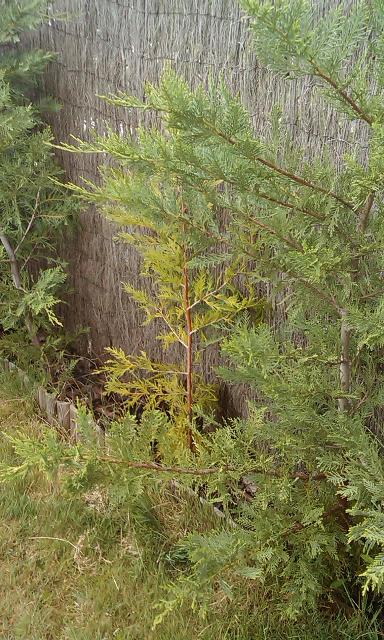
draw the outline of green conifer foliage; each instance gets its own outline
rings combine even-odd
[[[192,89],[172,71],[166,72],[159,86],[148,86],[144,103],[124,94],[111,99],[120,106],[155,110],[162,117],[171,140],[154,131],[140,132],[138,142],[122,140],[112,135],[87,149],[111,152],[122,164],[115,177],[113,170],[94,197],[116,203],[134,203],[139,225],[153,232],[146,248],[158,232],[159,224],[172,230],[171,238],[185,246],[170,219],[182,220],[188,230],[188,248],[211,252],[209,237],[224,236],[227,255],[248,266],[249,287],[263,280],[271,285],[272,295],[284,295],[286,318],[282,327],[274,331],[266,324],[241,321],[221,343],[232,364],[220,373],[228,380],[247,384],[257,392],[258,401],[250,404],[248,417],[230,422],[206,437],[186,466],[177,466],[173,450],[167,450],[162,464],[150,458],[149,440],[162,431],[160,413],[147,414],[138,450],[134,448],[136,426],[131,417],[114,426],[106,440],[110,455],[95,456],[109,483],[172,473],[186,486],[198,488],[226,512],[225,525],[207,534],[189,535],[178,544],[174,557],[188,559],[189,571],[181,572],[156,622],[186,598],[199,607],[212,598],[237,598],[245,581],[288,616],[297,617],[310,607],[331,606],[347,593],[352,600],[357,588],[382,590],[384,582],[382,417],[383,397],[383,170],[384,82],[383,67],[384,19],[380,0],[355,2],[353,9],[342,5],[318,22],[314,3],[304,0],[243,0],[252,20],[256,49],[262,61],[278,73],[312,76],[324,99],[332,102],[341,118],[357,121],[371,133],[367,157],[362,162],[360,150],[345,157],[342,169],[337,171],[330,148],[313,159],[285,134],[278,109],[271,116],[270,135],[256,137],[247,111],[223,84]],[[43,452],[49,461],[51,448],[45,443],[32,445],[21,438],[14,442],[26,470],[28,459]],[[81,478],[91,478],[96,462],[86,449],[68,458],[80,465]],[[211,213],[223,208],[227,216],[224,232],[214,223]],[[181,291],[182,252],[171,268],[179,273],[177,291]],[[193,299],[201,299],[212,290],[211,284],[198,295],[193,284]],[[125,449],[123,433],[129,433],[129,445]],[[155,243],[156,256],[164,240]]]
[[[250,567],[242,575],[278,585],[283,611],[295,617],[305,605],[315,606],[321,596],[332,600],[334,584],[354,582],[353,574],[364,570],[365,588],[382,588],[382,511],[383,463],[379,453],[381,434],[374,434],[382,406],[382,263],[383,101],[382,64],[383,21],[381,4],[360,2],[348,12],[342,5],[318,23],[314,5],[304,1],[250,2],[244,4],[251,16],[256,48],[261,60],[277,72],[313,76],[325,100],[330,100],[341,116],[370,127],[370,144],[367,160],[361,163],[360,152],[346,157],[343,169],[338,173],[327,150],[313,161],[284,134],[277,114],[273,114],[269,138],[256,138],[248,114],[224,87],[192,91],[173,74],[167,74],[159,88],[149,87],[147,102],[163,112],[180,137],[180,165],[185,173],[200,170],[207,181],[220,180],[223,187],[217,194],[220,204],[233,213],[232,230],[239,255],[253,256],[257,265],[250,278],[265,280],[286,291],[287,318],[282,329],[274,334],[267,326],[249,327],[243,325],[223,346],[235,366],[222,374],[228,379],[249,384],[260,393],[264,414],[252,410],[246,424],[255,429],[253,458],[262,472],[251,474],[256,491],[250,506],[239,500],[237,517],[246,529],[230,534],[231,545],[237,541]],[[186,544],[199,576],[206,575],[205,557],[208,539],[195,538]],[[226,557],[219,543],[218,563],[230,573],[235,571],[233,556]],[[357,563],[353,563],[348,542],[358,542]]]
[[[1,325],[5,330],[26,327],[31,341],[38,347],[37,331],[45,326],[59,323],[53,309],[58,301],[57,290],[65,279],[63,265],[53,258],[52,242],[60,229],[65,225],[76,206],[65,190],[51,181],[61,174],[49,147],[52,137],[49,128],[41,123],[40,107],[45,109],[54,102],[46,99],[39,104],[31,104],[30,91],[36,89],[38,79],[52,55],[42,51],[15,52],[12,45],[17,42],[22,31],[35,27],[41,22],[45,3],[41,1],[23,2],[3,0],[0,4],[0,42],[3,52],[0,65],[0,295]],[[29,268],[33,264],[34,278]]]
[[[203,192],[194,176],[181,174],[177,164],[178,136],[170,129],[161,134],[157,129],[140,130],[137,137],[120,137],[112,132],[89,143],[78,142],[81,151],[108,152],[114,160],[114,168],[103,170],[101,187],[88,183],[84,189],[69,185],[80,195],[101,205],[108,218],[128,229],[119,234],[122,240],[134,246],[142,258],[142,275],[150,280],[150,289],[138,289],[125,282],[124,289],[144,312],[146,325],[153,322],[165,351],[173,346],[173,361],[154,363],[144,351],[128,355],[118,349],[108,349],[112,357],[107,363],[108,381],[107,390],[121,394],[128,399],[128,404],[136,408],[142,404],[148,409],[163,408],[171,417],[169,437],[180,444],[185,442],[192,451],[196,445],[195,417],[212,408],[217,400],[214,386],[205,384],[201,369],[201,359],[204,351],[224,335],[240,312],[255,306],[262,311],[262,304],[255,304],[252,295],[240,295],[233,283],[244,269],[244,261],[236,259],[228,249],[227,231],[211,193],[207,188]]]

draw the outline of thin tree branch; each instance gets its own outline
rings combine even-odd
[[[278,238],[288,246],[301,253],[305,253],[303,247],[297,242],[293,239],[287,237],[278,232],[276,229],[258,219],[246,214],[241,210],[232,206],[228,205],[226,208],[237,213],[261,228],[265,230],[272,235]]]
[[[16,255],[28,234],[32,226],[35,219],[40,198],[40,190],[38,190],[37,194],[34,208],[32,214],[26,229],[20,241],[16,247],[15,249],[15,253]]]
[[[155,309],[159,316],[164,322],[168,328],[175,337],[179,344],[183,346],[183,348],[187,349],[188,344],[184,341],[183,341],[167,319],[163,311],[161,310]]]
[[[375,193],[374,191],[369,194],[364,205],[359,214],[359,219],[357,229],[360,233],[364,233],[366,229],[368,223],[369,217],[373,204],[374,204]]]
[[[250,221],[268,232],[281,240],[290,247],[299,252],[302,253],[304,252],[303,247],[299,243],[294,240],[282,235],[272,227],[264,223],[258,219],[248,215],[244,216]]]
[[[15,288],[24,293],[25,292],[22,286],[18,262],[13,248],[6,234],[0,232],[0,240],[8,256],[13,283]],[[34,345],[40,348],[40,344],[34,329],[32,317],[30,313],[26,312],[24,316],[26,326],[32,342]]]
[[[341,317],[342,311],[342,307],[338,304],[336,299],[332,296],[329,296],[320,289],[311,283],[299,276],[294,272],[285,268],[284,270],[287,275],[302,284],[307,288],[314,292],[322,299],[329,304],[332,308],[336,310]],[[242,250],[254,260],[258,257],[255,254],[243,247]]]
[[[287,201],[282,200],[273,197],[257,189],[256,191],[252,189],[241,189],[247,193],[255,194],[260,198],[276,204],[281,207],[290,209],[298,211],[319,221],[325,221],[326,217],[319,212],[303,207],[294,204]],[[225,178],[224,179],[225,182],[237,188],[237,185],[235,181]]]
[[[189,421],[188,436],[188,445],[190,450],[194,452],[194,446],[192,430],[193,410],[193,327],[189,289],[189,279],[188,258],[186,248],[184,254],[183,277],[184,281],[183,286],[184,308],[187,336],[186,363],[186,368],[187,374],[186,378],[187,392],[187,412]]]
[[[334,199],[347,208],[354,210],[354,206],[350,203],[334,192],[323,187],[291,172],[286,170],[270,161],[260,156],[254,156],[253,159],[263,165],[275,172],[286,177],[292,181],[300,185],[322,193]],[[213,126],[208,122],[204,121],[214,134],[220,137],[233,146],[238,145],[239,141],[225,134]]]
[[[314,75],[318,76],[333,88],[338,94],[352,109],[361,119],[365,120],[368,124],[372,125],[372,120],[363,110],[346,92],[343,88],[339,86],[335,80],[326,73],[323,69],[319,67],[314,59],[309,55],[308,61],[312,66]],[[287,33],[280,29],[275,24],[274,28],[277,33],[284,39],[288,46],[290,45],[287,35]]]
[[[18,265],[14,250],[8,238],[4,233],[0,233],[0,240],[8,256],[12,278],[15,288],[19,290],[25,292],[22,286],[20,274]]]
[[[147,461],[134,461],[104,456],[97,458],[102,462],[109,464],[123,465],[131,468],[142,469],[146,469],[163,473],[172,473],[184,475],[205,476],[226,472],[253,473],[276,477],[282,477],[278,471],[270,471],[258,468],[243,469],[230,465],[225,465],[218,467],[197,468],[163,465],[159,463]],[[302,471],[299,471],[288,474],[291,479],[299,479],[305,481],[317,481],[326,480],[327,474],[320,472],[312,474]]]
[[[347,395],[350,393],[351,377],[350,345],[351,332],[347,324],[346,318],[347,314],[346,310],[342,310],[341,315],[342,315],[340,332],[341,342],[340,375],[340,383],[342,392]],[[344,412],[348,410],[350,405],[349,399],[346,397],[339,397],[338,403],[339,411]]]
[[[233,312],[229,314],[228,315],[217,318],[202,325],[192,330],[192,335],[196,334],[197,333],[203,329],[205,329],[216,324],[220,322],[226,322],[226,321],[231,319],[232,315],[236,312]]]
[[[282,207],[286,208],[300,212],[317,220],[323,221],[327,220],[325,216],[315,211],[305,208],[300,207],[294,204],[274,198],[263,193],[264,192],[257,191],[257,195],[261,198],[276,204]]]
[[[354,210],[354,206],[332,191],[324,188],[316,184],[297,175],[285,170],[277,165],[263,158],[259,157],[254,157],[258,162],[268,167],[274,171],[305,187],[307,187],[324,194],[333,198],[339,202],[344,206],[349,209]]]
[[[358,297],[360,301],[366,300],[371,298],[375,298],[384,294],[384,289],[380,289],[368,294]]]
[[[332,78],[322,69],[315,64],[313,60],[310,60],[310,62],[313,66],[314,71],[316,75],[322,79],[327,83],[333,87],[338,94],[352,109],[359,117],[370,125],[372,125],[373,121],[371,117],[366,114],[362,108],[349,96],[345,90],[338,85],[336,81]]]
[[[306,287],[317,294],[318,296],[332,306],[338,313],[340,315],[342,314],[342,310],[333,296],[329,296],[322,291],[322,290],[317,288],[316,286],[302,278],[292,273],[292,277],[303,284]]]
[[[199,299],[194,301],[189,307],[189,310],[191,310],[196,306],[202,303],[207,301],[210,297],[216,296],[220,291],[228,285],[228,282],[225,281],[216,289],[207,293],[206,295]]]

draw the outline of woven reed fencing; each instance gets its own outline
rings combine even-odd
[[[138,114],[124,111],[106,104],[97,95],[123,91],[142,96],[145,82],[158,80],[166,63],[170,63],[194,85],[222,75],[250,109],[256,131],[262,133],[272,108],[277,103],[282,107],[285,124],[298,142],[308,148],[309,155],[315,156],[325,143],[330,144],[339,166],[344,153],[359,145],[363,154],[367,143],[364,132],[357,129],[354,123],[339,122],[334,112],[315,95],[312,80],[289,81],[277,77],[259,66],[252,49],[247,20],[235,0],[56,0],[47,6],[51,16],[50,22],[24,40],[24,46],[36,46],[58,52],[57,60],[50,65],[45,82],[47,92],[59,99],[64,107],[50,120],[57,141],[68,141],[70,134],[86,139],[93,129],[102,132],[106,122],[123,135],[138,126]],[[82,350],[100,356],[107,345],[119,346],[131,353],[143,348],[154,358],[162,358],[161,345],[154,338],[154,329],[141,326],[142,318],[137,308],[122,290],[121,283],[125,281],[141,286],[139,259],[134,249],[115,242],[116,228],[95,211],[91,210],[82,215],[81,226],[73,238],[63,245],[62,254],[68,260],[70,277],[64,312],[66,328],[71,331],[80,326],[90,326],[90,333],[81,346]],[[79,182],[81,176],[97,181],[100,155],[75,155],[64,153],[59,157],[71,181]],[[354,1],[316,0],[315,4],[320,16],[331,7],[341,3],[347,9]],[[211,378],[218,361],[218,352],[212,349],[204,361],[205,373]],[[244,395],[243,391],[224,397],[228,409],[233,402],[236,409],[243,407]],[[63,13],[69,16],[65,22],[54,17]],[[151,114],[144,114],[145,122],[150,122]]]

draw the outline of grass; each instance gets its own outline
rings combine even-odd
[[[0,491],[0,639],[5,640],[155,640],[266,640],[359,640],[378,640],[381,636],[359,610],[347,619],[312,615],[296,624],[281,624],[274,615],[269,603],[253,597],[220,603],[210,611],[204,620],[189,607],[181,608],[165,619],[162,625],[152,630],[156,604],[164,597],[164,587],[171,577],[166,566],[159,561],[161,548],[169,544],[175,530],[197,526],[196,511],[180,510],[167,494],[159,494],[164,525],[159,535],[138,537],[127,508],[108,506],[101,491],[93,491],[85,497],[68,497],[37,476],[26,481],[2,485]],[[0,432],[11,432],[15,430],[38,431],[46,427],[35,414],[32,401],[14,379],[0,373]],[[3,435],[0,440],[0,462],[11,462],[13,453]],[[200,514],[204,526],[213,526],[206,514]]]

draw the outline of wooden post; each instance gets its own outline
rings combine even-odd
[[[72,441],[76,443],[78,440],[78,425],[77,423],[78,413],[76,408],[71,402],[70,407],[70,437]]]
[[[56,405],[57,415],[57,421],[59,425],[63,430],[66,434],[70,435],[70,411],[71,403],[68,401],[57,401]]]
[[[46,393],[44,388],[40,386],[37,390],[37,401],[40,408],[43,413],[45,414],[46,410]]]
[[[48,422],[52,425],[55,423],[56,413],[56,406],[57,402],[56,400],[56,396],[47,392],[46,393],[46,414]]]

